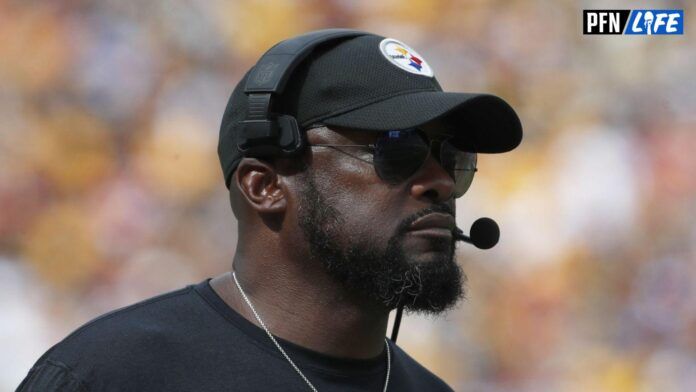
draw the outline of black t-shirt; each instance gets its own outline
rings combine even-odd
[[[212,289],[208,280],[146,300],[106,314],[84,325],[46,352],[35,364],[17,390],[25,391],[308,391],[309,387],[281,354],[264,331],[244,318],[227,305]],[[328,356],[276,338],[300,369],[319,391],[383,391],[386,372],[386,351],[377,357],[365,360],[345,359]],[[452,391],[443,381],[423,367],[390,341],[392,359],[389,391]]]

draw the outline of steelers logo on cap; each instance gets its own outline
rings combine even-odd
[[[386,38],[380,42],[380,49],[385,58],[398,67],[413,74],[425,76],[429,77],[433,77],[433,71],[424,59],[410,47],[399,41],[391,38]]]

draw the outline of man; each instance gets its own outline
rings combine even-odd
[[[488,95],[443,93],[424,58],[401,42],[368,33],[330,40],[314,48],[293,72],[283,93],[271,99],[273,113],[293,116],[302,134],[295,154],[271,154],[263,142],[264,154],[252,154],[246,128],[248,117],[261,112],[248,106],[247,81],[268,81],[274,68],[257,64],[235,88],[223,117],[218,151],[240,233],[231,271],[215,278],[114,311],[83,326],[41,356],[18,390],[65,391],[304,391],[451,391],[444,382],[424,368],[385,336],[389,311],[401,306],[413,312],[440,313],[453,306],[462,295],[464,276],[454,259],[455,199],[465,193],[475,173],[476,152],[503,152],[515,148],[521,140],[521,126],[515,112],[501,99]]]

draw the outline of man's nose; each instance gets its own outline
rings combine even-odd
[[[420,169],[412,178],[410,189],[412,195],[417,199],[427,198],[431,202],[435,203],[447,201],[454,196],[455,183],[453,179],[431,154]]]

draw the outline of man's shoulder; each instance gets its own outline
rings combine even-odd
[[[177,330],[180,325],[188,323],[191,319],[191,312],[195,312],[195,299],[192,295],[193,286],[188,286],[177,290],[161,294],[106,313],[82,325],[51,349],[54,353],[68,347],[79,346],[81,351],[94,345],[116,349],[129,342],[139,344],[138,339],[146,339],[167,334]]]
[[[180,355],[178,351],[182,350],[182,341],[191,336],[198,320],[205,319],[200,315],[207,310],[195,293],[194,285],[190,285],[184,288],[159,295],[104,314],[81,326],[47,351],[33,366],[25,382],[32,378],[40,382],[53,379],[63,383],[70,381],[81,387],[82,380],[98,378],[102,376],[116,377],[125,372],[149,368],[160,359]]]
[[[440,391],[452,391],[452,388],[440,378],[418,362],[417,360],[413,358],[405,351],[394,343],[393,346],[395,365],[402,367],[407,384],[414,386],[418,386],[417,390]]]

